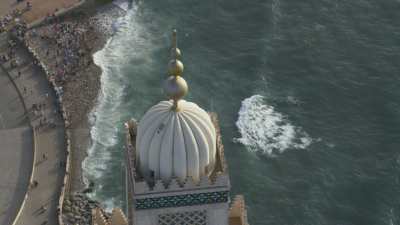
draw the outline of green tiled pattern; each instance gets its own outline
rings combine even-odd
[[[148,209],[152,209],[170,207],[175,207],[188,206],[206,204],[218,203],[227,202],[229,195],[229,191],[221,191],[219,192],[212,192],[202,193],[190,194],[171,196],[152,198],[136,199],[135,206],[136,210]]]

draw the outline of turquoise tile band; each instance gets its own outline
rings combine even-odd
[[[135,206],[136,210],[151,209],[163,208],[170,207],[176,207],[187,206],[207,204],[217,203],[228,202],[229,196],[229,191],[221,191],[219,192],[210,192],[204,193],[190,194],[171,196],[152,198],[136,199]]]

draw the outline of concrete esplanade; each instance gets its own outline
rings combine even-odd
[[[26,112],[24,105],[15,87],[4,69],[0,67],[0,172],[0,224],[3,225],[8,225],[12,223],[24,199],[25,194],[27,190],[32,169],[33,159],[33,132],[30,126],[29,121],[25,116]]]
[[[57,212],[59,205],[59,199],[65,173],[65,162],[66,158],[65,143],[65,130],[63,120],[57,108],[56,97],[42,69],[34,64],[32,57],[25,47],[17,45],[16,50],[17,67],[11,67],[10,62],[0,62],[0,181],[0,225],[35,225],[48,224],[54,225],[58,224]],[[0,55],[6,54],[8,49],[6,36],[0,34]]]

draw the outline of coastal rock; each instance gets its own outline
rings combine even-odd
[[[66,225],[73,225],[77,224],[84,225],[91,225],[91,210],[94,208],[99,206],[100,204],[96,201],[89,198],[85,195],[81,193],[77,193],[70,196],[64,200],[63,210],[63,215],[62,217],[65,224]]]
[[[70,206],[71,205],[71,201],[68,199],[67,198],[64,202],[64,206]]]
[[[71,207],[69,206],[64,206],[64,212],[70,212],[71,211]]]

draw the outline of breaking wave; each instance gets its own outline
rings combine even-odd
[[[305,149],[313,142],[310,136],[300,128],[293,125],[291,123],[285,116],[280,113],[275,111],[274,107],[266,104],[263,96],[259,95],[254,95],[242,101],[238,119],[236,125],[241,135],[240,139],[235,137],[234,141],[243,144],[251,151],[260,153],[271,156],[275,156],[276,154],[281,153],[289,149]]]
[[[117,163],[113,154],[118,150],[119,138],[121,132],[120,128],[122,113],[120,110],[125,92],[125,86],[123,70],[123,66],[127,63],[125,43],[124,34],[130,34],[129,30],[131,25],[131,19],[133,12],[129,11],[125,16],[118,18],[114,18],[112,23],[114,27],[114,36],[108,40],[104,48],[93,55],[94,63],[102,68],[101,80],[101,88],[96,106],[89,116],[89,121],[91,125],[90,133],[92,142],[87,151],[87,156],[82,164],[83,174],[83,178],[86,185],[93,181],[95,185],[94,191],[88,196],[102,201],[106,209],[110,209],[120,204],[116,198],[108,198],[105,194],[104,180],[109,179],[107,174],[114,163]]]

